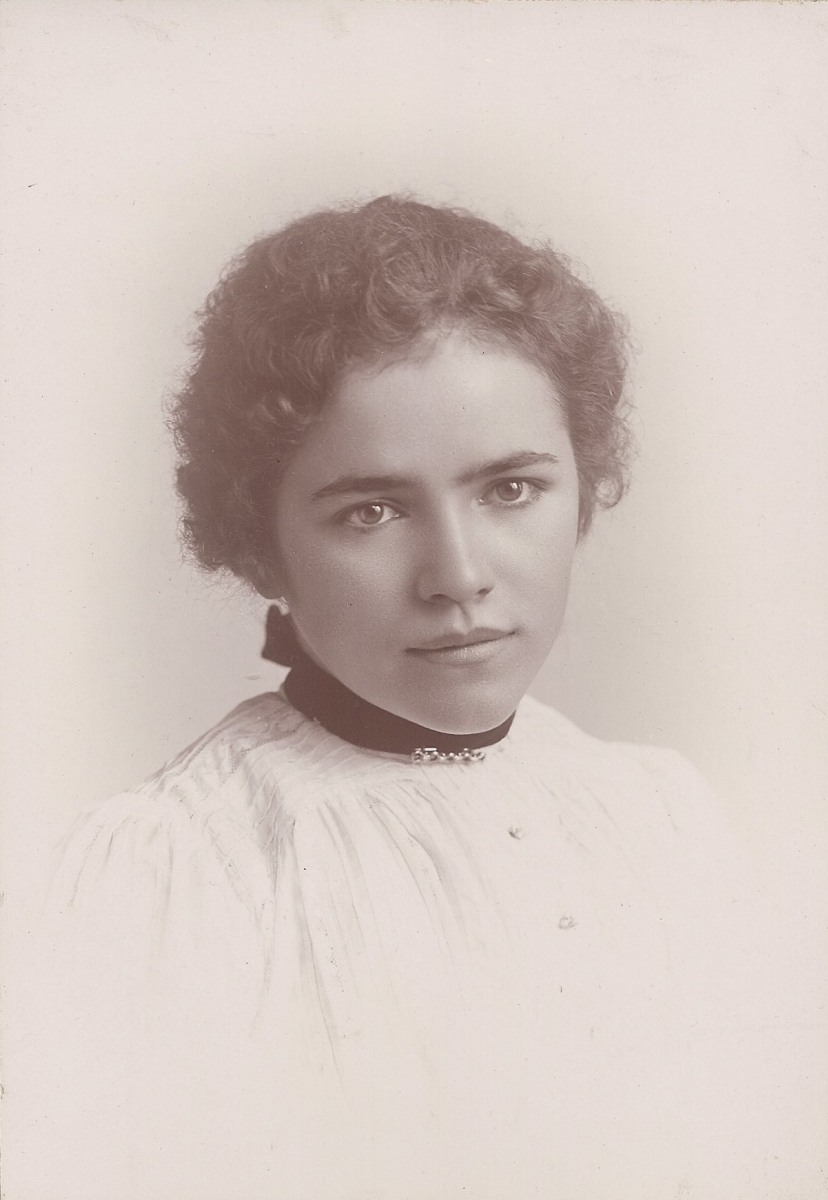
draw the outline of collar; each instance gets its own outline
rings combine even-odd
[[[485,748],[495,744],[505,737],[512,725],[514,713],[494,729],[472,734],[449,734],[427,728],[376,706],[358,696],[312,660],[294,643],[289,656],[291,668],[284,682],[284,691],[292,705],[302,713],[345,741],[365,749],[410,756],[412,761],[421,763],[481,761],[485,756]],[[263,655],[269,659],[274,625],[279,618],[268,613],[268,638]]]

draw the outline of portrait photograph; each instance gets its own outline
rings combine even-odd
[[[0,702],[0,1195],[3,1200],[820,1200],[828,1186],[828,7],[788,0],[1,0],[0,5]]]

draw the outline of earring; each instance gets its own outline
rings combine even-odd
[[[283,597],[278,597],[274,599],[274,603],[282,617],[284,617],[288,615],[290,611],[288,601]]]

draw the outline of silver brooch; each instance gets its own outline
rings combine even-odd
[[[411,755],[412,763],[431,763],[472,762],[482,761],[485,757],[485,751],[481,749],[464,749],[457,752],[441,752],[433,747],[416,748]]]

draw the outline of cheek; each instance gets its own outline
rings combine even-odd
[[[557,587],[568,581],[577,545],[577,532],[578,516],[577,503],[566,504],[539,512],[523,533],[522,541],[523,561],[530,577],[534,578],[539,587]]]
[[[375,629],[392,607],[391,600],[399,591],[403,566],[387,546],[384,553],[349,541],[341,544],[323,536],[309,536],[293,544],[289,538],[285,538],[284,551],[286,591],[297,624],[327,639],[335,639],[355,633],[364,637],[364,630]]]
[[[527,589],[527,599],[530,595],[534,615],[543,622],[551,620],[557,623],[562,617],[567,603],[570,586],[571,560],[567,557],[553,552],[536,576],[534,586],[531,590]]]

